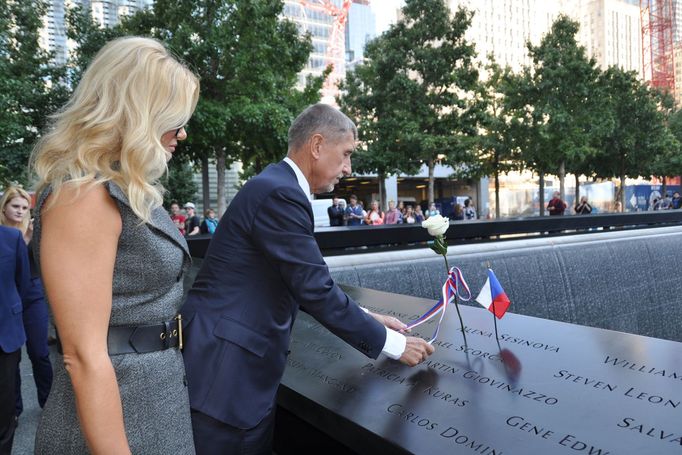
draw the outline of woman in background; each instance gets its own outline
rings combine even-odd
[[[379,207],[378,201],[372,201],[371,206],[371,210],[366,214],[365,219],[365,223],[369,225],[383,225],[384,223],[385,215],[383,211]]]
[[[218,220],[215,216],[215,211],[209,208],[209,209],[205,211],[205,218],[202,222],[200,226],[200,234],[208,234],[213,235],[216,229],[218,224]]]
[[[33,376],[36,387],[39,407],[43,408],[49,394],[53,378],[53,371],[49,356],[48,341],[48,308],[44,296],[44,292],[37,268],[31,254],[29,254],[31,279],[26,298],[26,305],[22,315],[26,338],[27,352],[32,365]],[[33,233],[30,215],[31,197],[26,191],[18,187],[9,187],[4,192],[3,196],[0,200],[0,225],[15,228],[21,232],[26,244],[30,243]],[[18,369],[16,385],[16,412],[17,418],[23,411],[23,402],[21,394],[21,379]]]
[[[60,354],[56,363],[54,382],[36,436],[36,454],[114,453],[119,454],[194,454],[189,404],[181,348],[181,323],[176,316],[183,296],[183,276],[191,262],[186,242],[162,206],[163,189],[158,182],[179,143],[187,137],[184,127],[193,113],[199,94],[199,80],[157,40],[135,37],[112,40],[100,50],[84,74],[70,101],[54,118],[53,126],[36,147],[32,165],[39,179],[33,247],[57,331]]]

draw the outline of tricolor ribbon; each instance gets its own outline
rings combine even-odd
[[[472,297],[471,292],[462,274],[461,270],[457,267],[452,267],[448,273],[448,277],[442,287],[442,296],[435,305],[424,314],[416,320],[406,325],[408,329],[418,326],[434,317],[440,312],[440,318],[432,338],[428,341],[430,345],[437,339],[442,321],[443,321],[448,304],[453,302],[456,297],[463,301],[469,301]],[[460,286],[466,293],[466,298],[460,291]]]

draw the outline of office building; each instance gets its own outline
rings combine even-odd
[[[347,69],[363,61],[364,55],[364,50],[367,43],[376,37],[376,17],[369,4],[369,0],[357,0],[351,6],[346,27],[346,31],[345,35],[346,41],[346,55]]]
[[[80,5],[85,11],[89,11],[94,21],[103,27],[110,27],[119,23],[121,18],[135,13],[140,10],[152,5],[153,0],[112,0],[108,1],[100,0],[49,0],[47,13],[43,20],[43,28],[41,32],[41,46],[54,54],[54,61],[60,65],[67,61],[70,51],[75,47],[75,43],[68,41],[66,34],[67,29],[66,14],[69,9]]]

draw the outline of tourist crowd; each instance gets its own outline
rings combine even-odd
[[[388,201],[388,210],[384,212],[380,207],[379,201],[375,200],[371,201],[369,211],[365,210],[363,202],[358,200],[356,195],[352,193],[347,206],[344,200],[334,197],[328,211],[330,226],[388,225],[397,224],[419,224],[430,217],[441,214],[435,203],[431,203],[426,211],[423,211],[420,204],[406,204],[403,200],[397,203],[393,200]],[[472,200],[467,198],[464,203],[464,207],[455,203],[453,220],[473,220],[477,218],[477,213]]]

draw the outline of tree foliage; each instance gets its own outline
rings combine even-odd
[[[15,182],[28,185],[28,160],[33,146],[46,123],[48,115],[54,111],[65,99],[66,91],[62,83],[62,69],[50,63],[51,55],[40,47],[39,41],[42,18],[47,10],[47,3],[42,1],[16,1],[0,0],[0,10],[4,11],[0,17],[0,123],[3,127],[3,134],[0,140],[0,183]]]
[[[367,47],[368,62],[349,75],[344,86],[347,92],[341,104],[359,123],[367,140],[366,153],[361,153],[360,168],[388,173],[400,171],[412,171],[421,163],[427,164],[430,171],[429,200],[433,201],[433,168],[441,157],[456,167],[471,161],[471,138],[476,134],[481,108],[476,96],[479,86],[478,70],[473,60],[475,56],[474,46],[463,38],[471,20],[471,13],[463,9],[452,12],[444,0],[407,0],[400,20]]]
[[[281,18],[283,3],[279,0],[190,0],[178,3],[170,0],[157,0],[151,9],[142,11],[124,21],[118,26],[108,30],[97,29],[88,18],[81,15],[71,20],[76,34],[80,34],[78,64],[81,68],[109,38],[126,34],[148,35],[161,40],[199,75],[201,82],[201,98],[188,129],[191,133],[180,151],[193,161],[206,163],[205,157],[216,162],[218,174],[218,213],[224,212],[225,204],[223,193],[225,167],[235,160],[241,160],[245,167],[257,172],[285,155],[287,130],[293,119],[304,107],[318,101],[323,78],[310,79],[304,91],[295,90],[298,74],[302,70],[312,49],[311,38],[300,36],[295,24]]]
[[[561,192],[564,198],[564,176],[567,171],[580,172],[587,161],[597,153],[596,146],[604,126],[601,120],[603,111],[598,82],[599,72],[594,59],[587,57],[585,48],[578,44],[576,37],[579,27],[578,23],[565,16],[559,16],[538,46],[528,45],[529,54],[533,62],[532,67],[522,74],[526,80],[522,82],[528,108],[526,112],[530,124],[539,131],[533,137],[541,143],[525,149],[523,158],[527,165],[540,173],[552,173],[560,176]]]
[[[666,114],[672,107],[670,98],[664,97],[641,82],[634,72],[628,72],[616,67],[610,67],[601,76],[601,84],[606,95],[604,99],[606,110],[611,126],[602,137],[601,152],[591,164],[597,176],[609,178],[616,177],[620,179],[622,188],[626,177],[660,175],[664,176],[674,170],[679,170],[679,146],[678,142],[667,127]],[[620,194],[623,205],[624,192]]]

